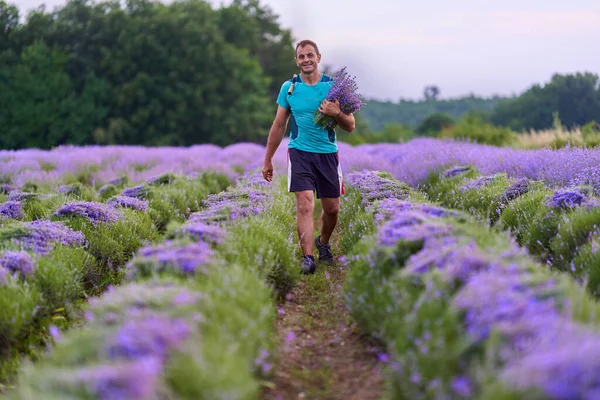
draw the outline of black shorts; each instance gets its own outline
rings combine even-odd
[[[338,153],[328,153],[324,154],[307,152],[296,149],[288,149],[288,188],[289,192],[295,192],[309,190],[316,191],[317,198],[339,198],[341,194],[344,194],[344,185],[342,172]]]

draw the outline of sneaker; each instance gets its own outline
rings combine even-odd
[[[315,272],[316,268],[316,264],[313,256],[304,256],[303,260],[301,265],[302,273],[307,274],[312,274]]]
[[[333,263],[334,259],[330,244],[324,245],[320,243],[320,235],[315,238],[315,244],[319,252],[319,261],[324,262],[329,264]]]

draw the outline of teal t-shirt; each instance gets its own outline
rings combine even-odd
[[[304,83],[300,75],[296,79],[294,90],[291,95],[288,95],[288,91],[292,83],[291,79],[283,83],[277,100],[277,104],[286,109],[291,109],[290,122],[290,139],[288,147],[308,152],[319,153],[334,153],[338,151],[336,135],[334,128],[329,130],[319,126],[314,123],[315,112],[326,97],[333,84],[333,79],[323,73],[321,79],[316,85],[309,85]]]

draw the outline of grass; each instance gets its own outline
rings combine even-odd
[[[297,285],[279,305],[277,332],[279,347],[276,372],[271,383],[266,385],[263,400],[286,398],[341,399],[357,396],[364,400],[378,399],[382,389],[375,347],[371,341],[366,340],[347,311],[342,296],[342,289],[347,271],[344,262],[336,262],[330,265],[318,261],[318,253],[315,248],[316,272],[311,275],[301,275]],[[353,238],[355,242],[369,225],[367,215],[361,215],[359,224],[353,217],[357,208],[353,202],[362,200],[359,195],[344,197],[338,226],[330,239],[334,256],[346,255],[353,245],[347,238]],[[321,202],[316,201],[313,217],[315,221],[315,237],[320,233]],[[296,268],[300,268],[301,251],[296,251]]]

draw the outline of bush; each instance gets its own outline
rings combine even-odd
[[[133,256],[136,251],[143,246],[150,243],[155,243],[160,239],[160,235],[155,228],[149,214],[121,207],[122,218],[113,223],[94,223],[86,217],[78,216],[55,216],[52,220],[61,221],[74,230],[82,232],[88,243],[87,251],[97,260],[95,267],[87,271],[88,275],[86,279],[88,287],[92,290],[102,290],[108,285],[118,283],[122,278],[122,270],[125,265]]]
[[[32,285],[36,286],[42,297],[39,306],[39,312],[44,315],[48,315],[59,308],[64,308],[68,317],[75,317],[76,301],[85,299],[83,284],[88,272],[95,264],[95,259],[82,248],[74,248],[58,245],[49,254],[38,259],[34,276],[31,280]]]
[[[452,126],[444,128],[437,136],[441,138],[446,138],[468,140],[481,144],[500,146],[512,146],[517,139],[517,133],[507,128],[493,126],[478,116],[471,116],[467,115],[459,120]]]
[[[450,115],[443,113],[433,113],[426,117],[419,125],[415,131],[417,135],[422,136],[437,136],[442,130],[451,128],[455,123],[454,119]]]
[[[344,288],[346,303],[363,330],[379,339],[385,347],[379,358],[386,361],[386,398],[402,399],[425,398],[526,398],[534,392],[540,398],[552,397],[554,387],[570,387],[570,393],[586,393],[594,387],[586,377],[567,373],[572,368],[596,368],[598,364],[589,365],[587,354],[598,340],[597,324],[600,307],[567,276],[550,273],[512,243],[508,235],[477,224],[471,219],[434,206],[392,199],[378,204],[377,231],[360,242],[351,260]],[[539,363],[540,359],[556,360],[553,364]],[[586,351],[579,347],[584,342]]]
[[[223,175],[212,173],[206,173],[196,177],[180,177],[174,178],[169,175],[168,180],[164,180],[153,183],[149,189],[149,193],[147,196],[149,203],[149,213],[153,220],[155,225],[159,231],[164,231],[169,223],[173,221],[182,222],[189,217],[191,213],[198,211],[202,208],[202,202],[209,194],[218,193],[225,189],[229,182]]]
[[[549,248],[551,249],[553,257],[553,266],[566,271],[570,271],[578,275],[587,272],[587,267],[583,270],[578,270],[572,262],[576,256],[580,247],[584,245],[593,237],[597,237],[600,232],[600,208],[595,208],[580,207],[564,215],[557,229],[556,236],[549,241]]]
[[[202,284],[164,281],[125,284],[91,301],[87,312],[88,322],[85,327],[62,334],[52,353],[35,364],[27,362],[19,376],[16,390],[8,396],[13,399],[87,397],[115,398],[119,394],[128,398],[144,393],[161,393],[170,398],[210,399],[215,398],[252,398],[258,396],[260,387],[255,371],[267,365],[255,362],[271,352],[270,333],[274,319],[274,310],[269,301],[269,293],[253,274],[232,264]],[[150,345],[161,342],[162,346]]]
[[[221,244],[216,248],[221,257],[229,263],[234,263],[244,266],[258,274],[260,278],[265,280],[274,290],[277,297],[282,298],[289,292],[299,278],[300,271],[297,259],[298,246],[295,242],[291,233],[295,230],[294,205],[291,197],[278,191],[273,191],[271,196],[269,205],[259,214],[250,216],[233,224],[227,224],[227,234]]]
[[[341,199],[338,227],[341,233],[339,246],[342,254],[349,255],[355,245],[359,242],[361,238],[373,232],[375,228],[372,214],[365,210],[363,204],[363,198],[360,191],[354,187],[348,187],[345,194]]]

